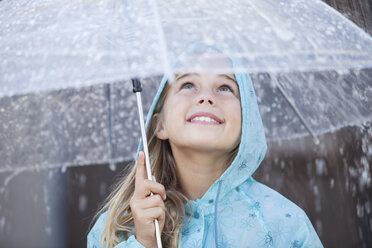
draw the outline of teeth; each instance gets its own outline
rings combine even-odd
[[[191,120],[194,121],[192,120],[201,121],[214,123],[216,123],[218,122],[213,119],[208,117],[200,116],[202,117],[196,117]]]

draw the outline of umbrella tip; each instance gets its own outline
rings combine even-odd
[[[133,87],[133,91],[134,93],[138,92],[142,92],[142,89],[140,81],[138,78],[133,78],[132,81]]]

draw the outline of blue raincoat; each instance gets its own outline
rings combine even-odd
[[[190,201],[192,208],[192,217],[190,221],[190,206],[185,204],[186,216],[181,234],[181,248],[207,247],[234,247],[238,248],[247,247],[286,247],[290,248],[301,247],[323,247],[311,223],[303,210],[277,192],[253,179],[252,175],[259,166],[265,155],[267,148],[263,125],[259,112],[255,92],[249,74],[234,74],[240,90],[242,113],[242,135],[238,153],[231,165],[223,174],[208,190],[201,199]],[[106,215],[104,212],[99,218],[88,235],[88,248],[100,247],[100,237],[105,224]],[[115,248],[144,247],[131,235],[128,240],[120,242]],[[164,76],[146,119],[150,120],[159,97],[167,81]]]

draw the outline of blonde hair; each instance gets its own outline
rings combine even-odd
[[[182,222],[185,217],[185,210],[184,206],[188,201],[187,197],[183,194],[177,179],[176,170],[176,166],[168,140],[163,140],[159,139],[155,136],[156,122],[152,117],[147,133],[150,161],[153,174],[158,182],[164,185],[167,197],[164,202],[166,210],[165,213],[165,222],[161,237],[164,248],[171,247],[180,247],[181,231]],[[129,202],[134,192],[135,186],[135,177],[136,169],[133,165],[129,174],[121,179],[115,186],[113,190],[105,201],[102,208],[98,211],[93,220],[96,220],[102,213],[107,212],[106,222],[101,237],[101,247],[112,248],[122,241],[118,234],[122,233],[126,241],[130,234],[134,235],[134,221]],[[170,87],[167,82],[165,87],[154,110],[154,113],[161,113],[166,97]],[[228,161],[229,165],[237,153],[239,144],[231,151],[231,155]]]

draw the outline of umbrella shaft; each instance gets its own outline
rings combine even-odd
[[[141,94],[140,92],[136,92],[138,109],[139,113],[140,121],[140,125],[142,138],[143,148],[145,155],[146,167],[147,177],[149,180],[153,180],[152,177],[150,162],[149,157],[148,147],[146,133],[144,122],[143,109],[142,107]]]
[[[143,110],[142,106],[141,93],[136,91],[138,109],[139,113],[142,139],[143,147],[145,154],[146,167],[147,177],[149,180],[153,180],[152,177],[150,162],[147,141],[146,132],[144,122]],[[156,237],[157,245],[158,248],[162,248],[161,237],[159,225],[157,218],[154,222],[155,228],[155,233]],[[150,194],[153,195],[153,193]]]

